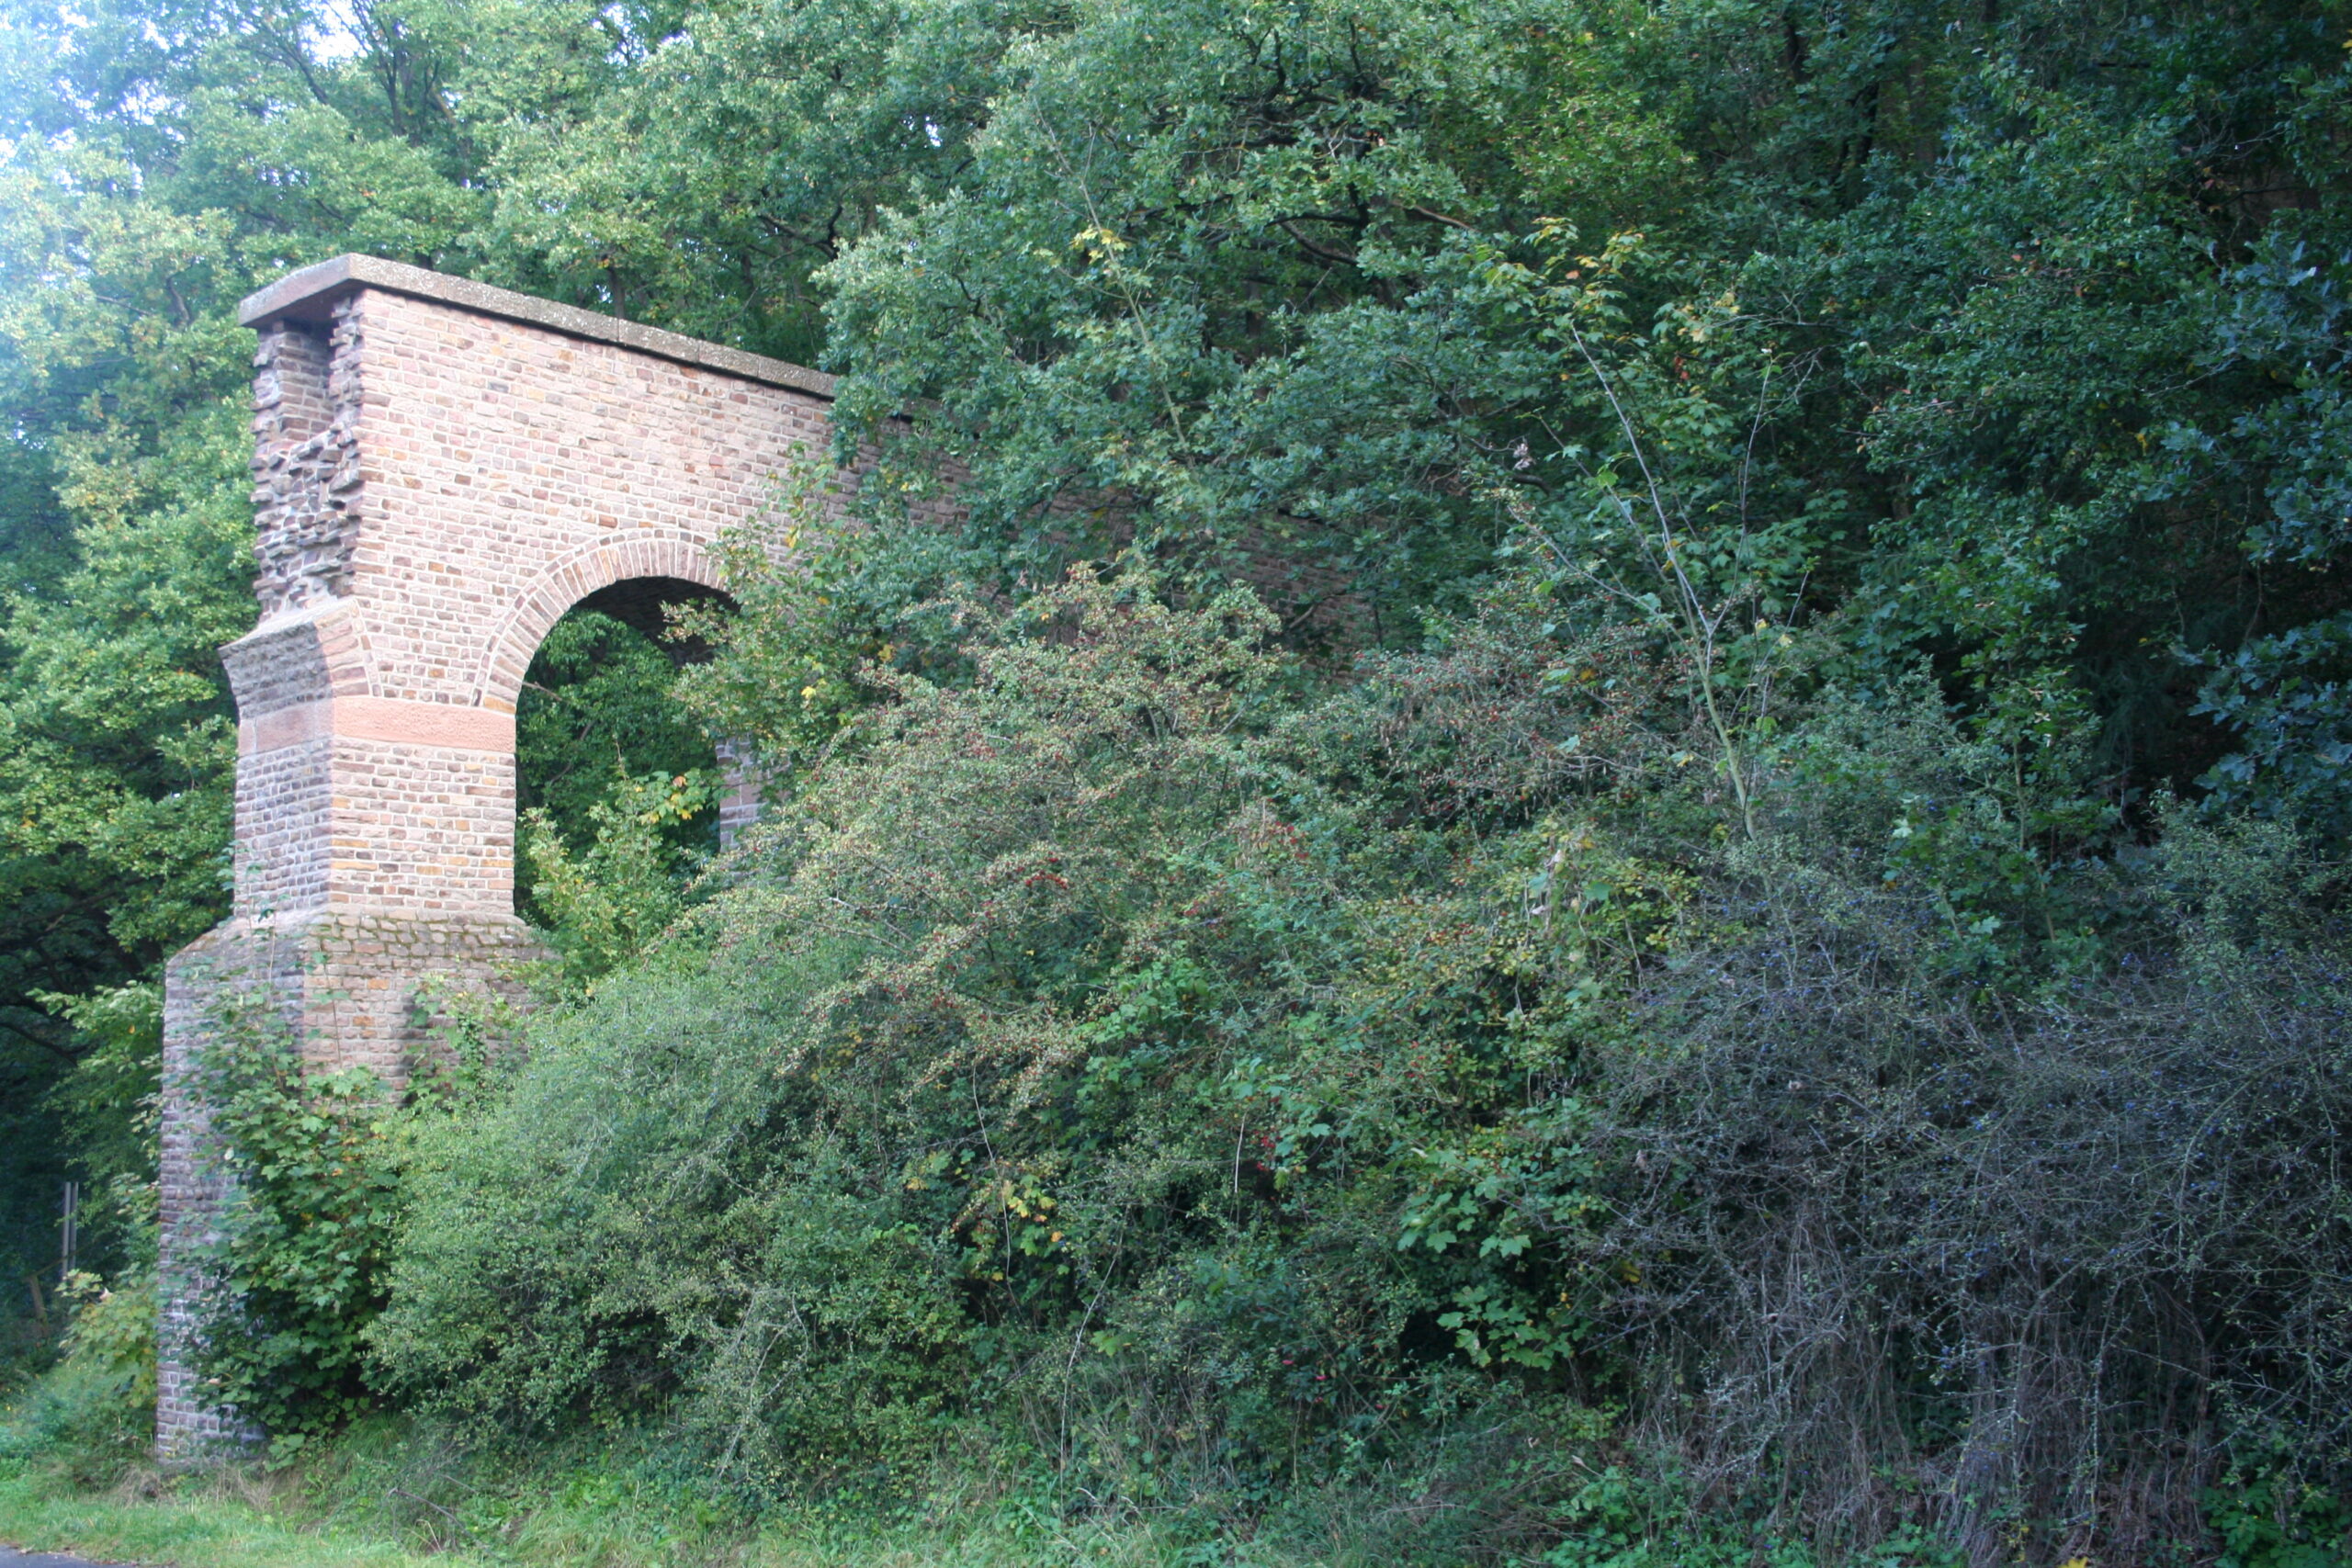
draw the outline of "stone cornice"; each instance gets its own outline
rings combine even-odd
[[[283,319],[316,324],[326,321],[334,300],[363,289],[376,289],[424,299],[482,315],[517,321],[594,342],[607,343],[657,357],[831,400],[835,378],[807,367],[471,280],[364,254],[349,254],[298,270],[244,299],[238,309],[241,324],[257,328]]]

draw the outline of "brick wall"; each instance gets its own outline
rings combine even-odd
[[[503,914],[510,906],[514,844],[511,716],[528,661],[551,624],[578,599],[619,581],[659,575],[718,587],[707,549],[722,530],[759,515],[788,460],[831,441],[827,401],[819,395],[395,290],[358,288],[334,299],[319,326],[285,319],[265,323],[256,378],[255,460],[261,626],[224,652],[240,705],[239,913],[251,916],[330,906]]]

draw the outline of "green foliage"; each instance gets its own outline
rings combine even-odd
[[[2267,1477],[2237,1487],[2213,1490],[2206,1495],[2207,1519],[2222,1545],[2216,1568],[2335,1568],[2346,1561],[2347,1536],[2352,1536],[2341,1500],[2319,1488],[2301,1488]]]
[[[2213,356],[2219,369],[2286,383],[2294,395],[2243,415],[2232,433],[2244,441],[2243,457],[2191,432],[2175,433],[2169,444],[2236,463],[2267,484],[2268,517],[2247,536],[2247,555],[2261,570],[2288,573],[2325,570],[2345,545],[2352,501],[2344,491],[2339,456],[2352,438],[2352,410],[2345,389],[2346,311],[2339,278],[2295,231],[2267,232],[2253,248],[2253,259],[2232,274],[2232,311]],[[2218,651],[2198,661],[2213,669],[2196,709],[2235,730],[2242,748],[2221,759],[2202,782],[2216,804],[2290,811],[2341,833],[2346,764],[2352,761],[2352,724],[2346,712],[2346,654],[2352,650],[2352,619],[2342,611],[2245,639],[2233,652]]]
[[[662,1432],[754,1495],[902,1483],[940,1452],[1029,1455],[1063,1512],[1157,1509],[1235,1532],[1311,1494],[1396,1499],[1388,1555],[1820,1555],[2125,1557],[2212,1525],[2242,1555],[2301,1548],[2298,1508],[2345,1481],[2336,1081],[2346,746],[2346,61],[2335,7],[1930,0],[1507,3],[446,3],[318,14],[18,3],[1,31],[0,1065],[11,1214],[38,1214],[70,1169],[136,1196],[153,1034],[130,1023],[163,952],[218,918],[232,745],[213,647],[245,626],[239,294],[290,264],[365,247],[837,368],[842,443],[883,454],[836,526],[814,468],[725,547],[741,615],[691,617],[716,657],[677,682],[663,646],[584,615],[549,639],[523,712],[531,904],[565,961],[555,1003],[417,1129],[414,1217],[390,1245],[391,1165],[305,1166],[300,1138],[362,1139],[368,1092],[278,1075],[247,1084],[260,1176],[239,1269],[266,1288],[240,1397],[300,1434],[359,1397],[353,1343],[389,1255],[394,1302],[367,1339],[405,1396],[504,1434]],[[704,866],[712,734],[756,746],[779,811],[738,857]],[[1624,1411],[1584,1471],[1526,1434],[1595,1398]],[[2294,1452],[2264,1501],[2197,1502],[2218,1465]]]
[[[364,1067],[311,1071],[256,1026],[232,1032],[199,1066],[220,1175],[231,1184],[218,1232],[196,1260],[206,1282],[208,1308],[197,1361],[209,1397],[268,1433],[274,1455],[288,1455],[371,1406],[362,1336],[382,1304],[388,1252],[398,1217],[400,1176],[388,1138],[386,1088]]]
[[[1172,610],[1133,580],[1083,575],[1007,613],[962,607],[968,685],[868,668],[892,701],[860,716],[709,894],[638,962],[525,1026],[529,1059],[475,1112],[429,1134],[373,1348],[401,1393],[492,1434],[654,1424],[757,1493],[910,1479],[944,1442],[1036,1452],[1066,1488],[1141,1507],[1171,1495],[1229,1526],[1293,1489],[1396,1485],[1430,1435],[1600,1385],[1629,1400],[1640,1441],[1678,1456],[1683,1478],[1632,1516],[1562,1470],[1455,1475],[1504,1537],[1602,1554],[1697,1551],[1679,1517],[1727,1504],[1725,1561],[1781,1531],[1905,1562],[2009,1539],[2135,1540],[2195,1525],[2195,1497],[2145,1480],[2173,1446],[2294,1430],[2328,1446],[2343,1365],[2333,1284],[2302,1250],[2341,1197],[2311,1160],[2341,1134],[2326,1043],[2342,998],[2328,874],[2290,831],[2221,836],[2184,819],[2140,869],[2070,862],[2016,790],[2015,756],[1916,687],[1906,707],[1820,698],[1756,754],[1749,809],[1682,753],[1711,729],[1645,615],[1625,640],[1544,622],[1567,591],[1548,577],[1498,596],[1430,653],[1374,660],[1355,689],[1301,705],[1247,598]],[[2232,1413],[2195,1438],[2147,1413],[2189,1409],[2175,1333],[2200,1335],[2201,1384]],[[2097,1469],[2102,1454],[2162,1505],[2108,1516],[2067,1484]],[[1978,1478],[1939,1494],[1887,1456],[1909,1451]]]
[[[641,632],[610,616],[583,609],[560,619],[543,642],[527,673],[517,714],[518,810],[542,809],[560,824],[584,823],[590,807],[606,795],[614,772],[677,773],[712,771],[711,744],[679,705],[673,690],[680,669],[667,651]]]
[[[162,1004],[160,987],[136,983],[77,998],[42,998],[91,1043],[51,1094],[90,1187],[78,1224],[80,1262],[89,1271],[149,1270],[154,1262],[157,1140],[160,1122]]]
[[[11,1405],[6,1425],[0,1427],[0,1456],[34,1460],[80,1484],[105,1484],[146,1459],[152,1440],[156,1387],[156,1293],[153,1272],[134,1272],[109,1291],[89,1273],[76,1273],[59,1292],[58,1308],[73,1313],[58,1362]]]
[[[732,738],[785,777],[814,762],[853,718],[889,696],[888,683],[869,678],[868,666],[952,682],[965,677],[945,600],[956,584],[987,576],[994,559],[935,524],[910,516],[910,502],[932,498],[938,483],[910,465],[906,443],[893,442],[881,470],[865,478],[850,496],[839,495],[840,476],[816,456],[782,475],[775,503],[763,517],[727,531],[717,550],[734,605],[700,607],[684,624],[707,640],[712,657],[682,671],[678,693],[711,732]],[[827,512],[835,501],[846,503],[848,526]]]
[[[578,938],[579,960],[596,972],[641,943],[620,927],[657,931],[675,908],[670,883],[717,840],[714,805],[719,784],[713,746],[673,694],[679,669],[668,651],[638,629],[596,611],[580,610],[558,621],[533,659],[517,709],[518,911]],[[652,830],[640,845],[635,829]],[[641,912],[628,907],[650,898]],[[580,844],[584,861],[567,846]]]
[[[1156,897],[1117,840],[1121,789],[1165,800],[1181,783],[1120,754],[1116,740],[1155,715],[1170,727],[1169,757],[1180,758],[1234,700],[1219,688],[1258,668],[1246,644],[1160,615],[1136,637],[1114,636],[1100,594],[1061,605],[1094,618],[1091,658],[1057,660],[1048,645],[1005,641],[980,687],[1007,719],[1045,708],[1065,727],[975,753],[972,722],[952,694],[914,683],[919,707],[957,732],[922,750],[925,770],[908,768],[902,743],[926,720],[910,708],[881,709],[870,745],[893,762],[844,763],[821,797],[805,793],[772,834],[814,862],[797,891],[760,872],[736,897],[743,919],[801,933],[788,954],[732,943],[754,966],[730,980],[654,964],[602,988],[586,1010],[544,1026],[509,1110],[449,1134],[420,1179],[419,1201],[444,1217],[417,1224],[401,1267],[433,1283],[409,1291],[375,1336],[395,1374],[466,1407],[536,1426],[571,1409],[631,1411],[680,1364],[696,1365],[695,1422],[730,1434],[725,1450],[752,1474],[773,1472],[775,1450],[840,1451],[823,1423],[849,1419],[879,1458],[906,1448],[910,1423],[969,1378],[964,1294],[1067,1294],[1060,1240],[1042,1220],[1058,1201],[1012,1156],[846,1141],[852,1129],[780,1123],[777,1096],[800,1100],[811,1069],[849,1106],[888,1104],[925,1031],[846,1051],[863,1016],[888,1025],[887,996],[911,987],[951,1008],[969,985],[994,994],[1044,948],[1003,952],[1057,889],[1091,883],[1110,910]],[[467,1192],[473,1213],[496,1215],[490,1192],[575,1211],[571,1239],[552,1253],[503,1218],[484,1232],[436,1206]],[[808,1405],[811,1415],[779,1430],[778,1400],[796,1412],[820,1382],[763,1373],[773,1358],[812,1359],[828,1347],[873,1408]],[[601,1156],[583,1167],[558,1151],[617,1087],[636,1110]],[[822,910],[849,889],[872,920],[934,931],[939,951],[876,942],[880,931]],[[727,1178],[738,1197],[713,1212],[699,1198],[712,1134],[743,1145]],[[938,916],[978,897],[1008,907],[959,931]],[[824,1235],[856,1238],[861,1273],[845,1277]],[[1066,854],[1030,840],[1055,821],[1077,835]],[[874,1337],[825,1325],[861,1302]],[[608,1026],[608,1006],[640,1021],[623,1033]],[[554,1181],[537,1149],[577,1172]],[[990,1010],[1041,1006],[999,994]],[[1112,772],[1081,778],[1089,756]]]
[[[585,827],[594,839],[575,853],[559,831],[551,810],[535,808],[522,821],[535,903],[549,922],[547,935],[556,950],[565,982],[588,984],[639,953],[670,926],[685,906],[686,872],[698,856],[689,845],[707,829],[715,786],[709,773],[636,778],[617,769],[603,795],[587,805]]]

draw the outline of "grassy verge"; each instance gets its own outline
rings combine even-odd
[[[171,1568],[461,1568],[481,1557],[413,1551],[399,1544],[289,1517],[264,1494],[239,1498],[221,1479],[203,1485],[131,1484],[103,1494],[81,1494],[0,1461],[0,1540],[30,1551],[71,1552],[105,1562],[167,1565]]]
[[[70,1552],[97,1561],[172,1568],[1031,1568],[1048,1562],[1087,1568],[1147,1568],[1201,1561],[1200,1550],[1144,1528],[1073,1529],[997,1509],[920,1525],[878,1526],[836,1516],[769,1521],[755,1529],[718,1523],[616,1491],[608,1477],[504,1498],[475,1522],[451,1516],[447,1531],[402,1527],[385,1514],[357,1508],[347,1488],[318,1476],[232,1470],[173,1478],[137,1474],[103,1492],[85,1492],[15,1461],[0,1458],[0,1541],[32,1551]],[[1264,1562],[1288,1564],[1301,1561],[1285,1552]],[[1319,1561],[1348,1562],[1345,1551]]]

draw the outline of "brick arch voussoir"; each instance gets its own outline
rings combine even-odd
[[[675,578],[723,592],[726,585],[705,544],[673,538],[600,544],[581,548],[555,560],[534,580],[492,638],[486,659],[473,683],[476,705],[507,713],[514,711],[526,672],[541,642],[565,613],[588,595],[617,582],[650,577]]]

